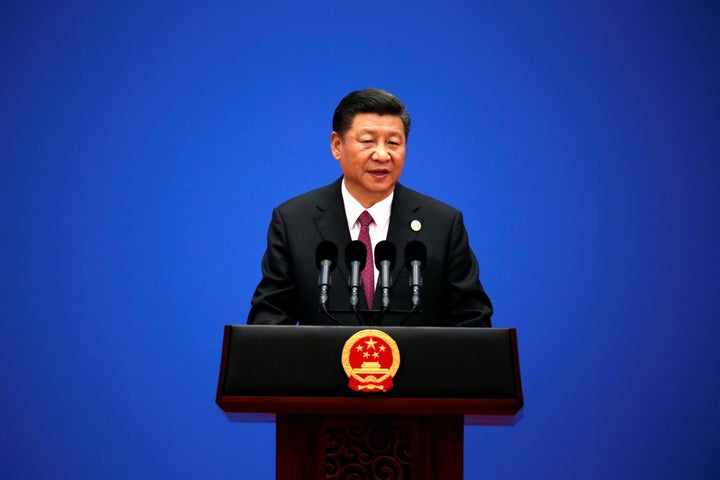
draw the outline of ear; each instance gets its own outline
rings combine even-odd
[[[341,149],[343,141],[341,136],[337,132],[333,131],[331,134],[331,138],[330,145],[333,157],[337,160],[341,159],[340,158]]]

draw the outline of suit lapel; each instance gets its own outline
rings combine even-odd
[[[314,220],[322,239],[331,241],[337,246],[339,251],[337,268],[346,285],[349,277],[349,273],[346,267],[344,259],[344,248],[351,240],[350,234],[347,225],[347,220],[342,197],[340,184],[342,177],[321,192],[316,203],[316,210],[314,216]]]
[[[394,290],[405,269],[404,262],[404,249],[408,242],[417,239],[418,233],[411,228],[411,223],[415,220],[422,222],[420,203],[408,193],[408,192],[402,185],[397,184],[395,188],[387,239],[396,247],[396,262],[391,274],[392,280],[392,285],[391,290]]]

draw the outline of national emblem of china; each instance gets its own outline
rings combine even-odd
[[[349,378],[349,387],[355,391],[373,392],[378,391],[387,391],[393,387],[393,378],[398,369],[400,362],[400,354],[396,343],[389,335],[382,331],[371,329],[366,329],[356,333],[347,340],[342,351],[342,364],[345,372]]]

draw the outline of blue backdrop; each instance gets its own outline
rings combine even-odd
[[[701,479],[717,476],[720,421],[720,319],[720,195],[720,3],[710,0],[673,1],[353,2],[305,1],[219,2],[44,2],[4,0],[0,9],[0,478],[274,478],[274,426],[229,423],[214,403],[223,324],[244,323],[259,270],[271,208],[285,199],[336,179],[340,171],[328,148],[334,106],[348,91],[373,85],[390,90],[404,100],[414,119],[403,182],[462,209],[485,285],[495,305],[494,325],[518,328],[526,406],[524,419],[514,428],[466,428],[466,478]]]

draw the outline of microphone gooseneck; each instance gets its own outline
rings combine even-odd
[[[328,241],[324,241],[317,245],[315,259],[319,272],[318,285],[320,289],[320,305],[326,310],[328,299],[328,292],[331,285],[331,272],[336,267],[338,252],[337,246],[332,242]]]
[[[427,250],[424,243],[414,240],[405,245],[405,265],[410,273],[409,283],[411,290],[411,299],[413,308],[420,306],[420,293],[422,285],[422,271],[425,267],[427,260]]]
[[[390,301],[389,293],[391,285],[391,278],[390,274],[394,266],[396,259],[396,250],[394,245],[390,241],[384,240],[376,244],[374,255],[376,266],[380,272],[379,280],[379,284],[382,294],[382,310],[384,311],[388,309]]]
[[[356,240],[346,245],[344,252],[344,265],[348,270],[349,301],[351,309],[343,310],[332,309],[329,304],[329,291],[332,285],[332,274],[338,262],[338,248],[332,241],[323,241],[318,244],[315,254],[315,262],[318,269],[319,311],[323,313],[336,325],[347,325],[346,321],[341,322],[332,315],[339,313],[355,315],[359,325],[380,325],[387,314],[407,314],[398,325],[403,325],[412,316],[422,312],[420,308],[423,282],[422,273],[427,263],[427,249],[423,243],[418,241],[410,241],[404,248],[404,266],[408,269],[411,303],[409,310],[390,310],[390,291],[392,287],[392,272],[395,267],[397,258],[396,248],[392,242],[385,240],[378,243],[374,251],[374,263],[380,274],[377,285],[381,292],[380,308],[370,309],[366,312],[359,311],[360,293],[363,286],[362,272],[367,266],[368,249],[362,241]]]
[[[361,271],[365,268],[367,253],[367,249],[362,241],[354,240],[347,245],[345,251],[345,256],[346,266],[350,272],[349,278],[350,296],[350,304],[353,310],[357,310],[359,301],[359,293],[361,286]]]

